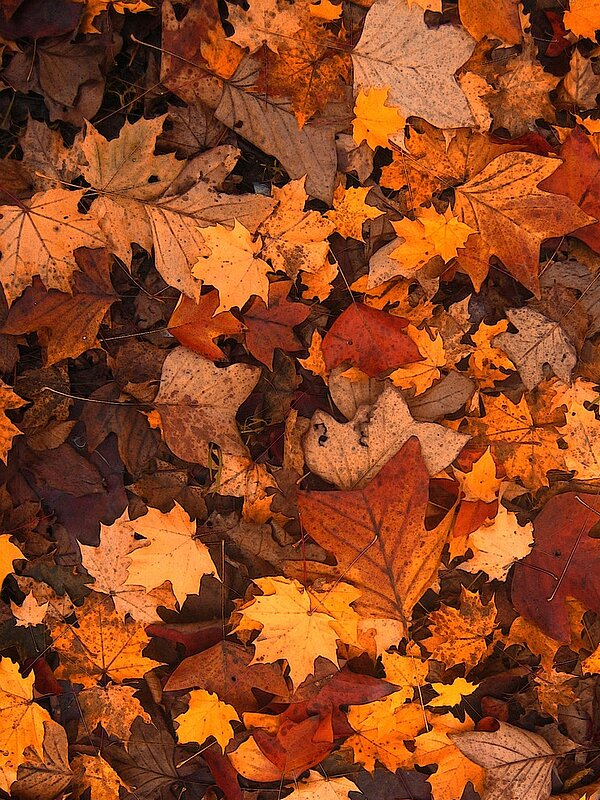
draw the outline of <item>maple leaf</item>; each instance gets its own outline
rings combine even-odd
[[[25,404],[24,400],[12,391],[13,390],[1,381],[0,383],[0,459],[6,463],[12,444],[13,438],[22,433],[19,429],[6,415],[6,410],[18,408]]]
[[[31,591],[25,597],[20,607],[11,600],[11,609],[17,626],[33,626],[42,624],[46,616],[49,603],[47,602],[39,604]]]
[[[362,764],[369,771],[373,771],[376,759],[392,771],[410,762],[410,753],[404,742],[412,740],[423,727],[424,723],[423,711],[417,703],[405,704],[402,693],[394,693],[383,699],[357,706],[350,706],[348,712],[348,722],[357,733],[346,740],[345,746],[352,748],[355,761]]]
[[[364,141],[374,150],[378,146],[385,148],[389,147],[389,139],[399,133],[406,123],[405,118],[399,113],[398,109],[387,105],[389,92],[388,87],[378,89],[372,88],[365,91],[361,89],[357,95],[354,108],[353,133],[354,140],[358,144]]]
[[[73,273],[72,282],[73,293],[46,290],[35,276],[32,286],[27,287],[19,299],[12,305],[2,329],[3,333],[20,334],[37,331],[40,342],[45,346],[45,359],[47,366],[66,358],[75,358],[95,344],[97,332],[108,309],[117,298],[110,280],[110,262],[104,249],[91,250],[77,249],[74,253],[79,270]]]
[[[325,216],[334,223],[336,231],[345,238],[353,238],[363,242],[362,229],[363,223],[369,219],[374,219],[381,216],[383,212],[373,206],[367,205],[365,201],[371,187],[345,189],[341,184],[334,193],[333,201],[334,209],[327,212]]]
[[[499,488],[502,482],[496,475],[496,466],[491,453],[491,447],[488,446],[483,455],[474,462],[470,471],[466,474],[455,468],[453,473],[459,482],[463,495],[467,501],[475,501],[480,500],[486,503],[491,503],[497,498]]]
[[[97,248],[104,246],[104,237],[94,218],[89,214],[82,214],[77,210],[83,191],[70,191],[60,188],[38,193],[28,201],[17,206],[1,206],[0,211],[0,246],[2,253],[0,264],[0,278],[9,304],[13,302],[30,283],[34,276],[39,275],[46,288],[71,293],[70,281],[78,266],[72,251],[79,247]]]
[[[53,648],[60,654],[61,662],[57,674],[73,683],[81,683],[85,687],[94,686],[103,679],[109,678],[119,684],[122,680],[141,677],[155,666],[156,662],[144,657],[142,651],[149,641],[141,624],[133,621],[123,622],[115,611],[110,598],[95,599],[94,595],[89,595],[85,603],[78,611],[78,626],[58,622],[52,628]]]
[[[456,706],[462,702],[463,697],[470,695],[477,689],[477,685],[465,680],[464,678],[457,678],[450,684],[446,684],[435,682],[431,684],[433,689],[436,691],[438,696],[428,702],[427,705],[433,707]]]
[[[598,5],[597,0],[572,0],[569,5],[569,10],[566,11],[563,17],[563,23],[566,29],[572,31],[576,36],[588,38],[594,41],[600,25],[600,21],[598,17]]]
[[[296,687],[309,675],[314,674],[314,661],[320,655],[337,665],[337,642],[344,634],[344,624],[340,625],[340,614],[344,613],[343,599],[339,609],[335,597],[325,597],[324,604],[297,581],[275,577],[254,580],[255,584],[265,593],[261,596],[257,596],[248,604],[238,609],[244,617],[234,630],[238,631],[250,621],[262,626],[258,637],[254,640],[255,652],[252,664],[284,658],[288,663],[292,682]]]
[[[289,281],[270,283],[267,303],[261,298],[255,298],[242,317],[246,327],[245,339],[248,350],[271,370],[273,369],[273,360],[275,348],[279,348],[285,351],[301,350],[303,346],[294,333],[293,328],[306,320],[310,313],[308,306],[288,301],[287,298],[291,285]]]
[[[0,745],[3,757],[0,763],[0,787],[8,793],[12,783],[16,780],[18,766],[25,761],[24,753],[25,747],[33,747],[39,756],[43,756],[44,723],[51,721],[48,712],[33,700],[34,676],[31,672],[26,679],[19,674],[19,667],[7,658],[1,658],[0,663],[0,707],[2,711],[0,725]]]
[[[394,386],[405,389],[414,387],[416,394],[421,394],[431,386],[441,375],[439,368],[445,366],[447,360],[442,337],[436,332],[433,337],[425,330],[421,331],[410,324],[407,329],[408,334],[417,345],[423,360],[407,366],[394,370],[389,377]]]
[[[229,312],[215,313],[219,304],[219,295],[216,290],[212,290],[203,295],[195,302],[182,294],[172,314],[168,324],[168,331],[183,345],[204,357],[212,361],[223,359],[224,355],[221,349],[214,341],[220,336],[241,334],[245,327]]]
[[[84,12],[80,22],[79,29],[82,33],[99,33],[101,32],[94,24],[96,18],[103,12],[110,8],[114,9],[117,13],[124,14],[126,10],[130,13],[137,13],[153,8],[142,0],[87,0]]]
[[[393,618],[407,625],[415,604],[437,573],[442,550],[448,535],[448,529],[443,524],[434,530],[426,531],[424,525],[428,493],[428,473],[422,458],[418,441],[412,437],[392,460],[362,489],[326,492],[308,491],[299,493],[298,500],[301,521],[305,529],[316,542],[334,555],[337,561],[337,573],[363,591],[359,603],[369,617]],[[353,532],[351,540],[346,534],[350,525]]]
[[[209,737],[213,736],[223,750],[233,736],[233,729],[230,723],[239,720],[238,714],[232,706],[220,700],[217,695],[202,689],[197,689],[190,692],[190,699],[187,711],[176,717],[177,726],[176,731],[179,742],[198,742],[201,746]]]
[[[79,800],[88,788],[95,800],[109,800],[119,795],[120,788],[124,786],[119,776],[107,761],[99,755],[97,756],[80,755],[73,759],[72,765],[74,772],[80,776],[75,789],[75,800]]]
[[[476,332],[471,335],[475,348],[470,356],[469,365],[481,388],[493,387],[496,381],[504,381],[511,371],[515,370],[515,366],[509,358],[497,347],[493,343],[495,336],[506,332],[508,325],[508,320],[502,320],[494,325],[489,325],[481,322]]]
[[[17,559],[21,559],[25,557],[24,555],[18,547],[10,541],[10,534],[0,534],[0,581],[3,582],[7,575],[11,574],[13,571],[13,561]]]
[[[167,579],[171,582],[175,596],[180,604],[184,603],[188,594],[194,594],[198,591],[201,578],[205,575],[216,575],[216,568],[206,545],[195,538],[196,524],[177,503],[171,512],[164,514],[155,509],[149,508],[147,514],[127,523],[121,519],[117,524],[144,537],[145,541],[130,553],[129,575],[126,583],[130,585],[143,585],[148,590],[158,587]]]
[[[511,0],[502,0],[498,3],[494,0],[459,0],[459,13],[462,24],[466,28],[476,41],[480,41],[485,36],[499,39],[509,45],[518,45],[522,38],[522,32],[518,9],[517,5]]]
[[[417,736],[413,756],[413,763],[421,765],[436,764],[436,771],[427,777],[436,800],[453,800],[457,795],[470,781],[476,790],[481,792],[483,783],[483,770],[472,763],[463,755],[454,740],[454,736],[460,736],[462,731],[468,731],[471,725],[469,721],[461,722],[450,714],[435,717],[427,716],[431,725],[431,729]]]
[[[430,615],[430,620],[432,637],[424,641],[434,659],[444,662],[447,667],[464,663],[467,670],[476,665],[489,648],[485,640],[495,628],[496,608],[493,600],[484,606],[477,593],[472,593],[463,588],[461,594],[460,610],[449,606],[444,606]]]
[[[251,295],[257,295],[268,301],[269,284],[267,273],[272,269],[268,264],[257,256],[263,246],[260,237],[254,239],[249,231],[236,219],[232,230],[218,224],[201,230],[203,239],[211,254],[201,257],[191,271],[194,276],[218,289],[220,302],[216,312],[228,310],[235,306],[242,307]]]
[[[497,256],[512,275],[536,295],[539,291],[539,249],[544,239],[569,233],[595,220],[588,217],[573,203],[568,203],[542,189],[539,184],[557,169],[557,160],[533,154],[513,152],[500,155],[484,167],[478,174],[456,189],[455,210],[462,222],[479,231],[487,254]],[[476,246],[478,237],[472,237],[466,244]]]
[[[462,30],[446,26],[435,29],[428,28],[423,19],[423,12],[418,8],[412,8],[403,0],[377,0],[369,10],[360,40],[352,53],[355,90],[370,88],[380,89],[389,88],[389,104],[398,108],[403,117],[418,116],[441,128],[458,127],[472,123],[472,116],[466,99],[452,76],[469,57],[473,48],[473,40]]]
[[[235,5],[229,5],[229,20],[236,31],[229,38],[241,47],[246,47],[253,53],[265,44],[275,53],[279,53],[279,48],[286,39],[293,38],[300,28],[301,24],[301,19],[296,9],[287,6],[277,0],[252,0],[249,9],[245,10]]]
[[[344,777],[324,777],[319,773],[315,771],[310,771],[307,777],[297,783],[293,792],[288,796],[295,800],[347,800],[351,791],[356,791],[356,784]]]
[[[109,736],[114,736],[125,742],[129,739],[132,723],[138,717],[149,723],[151,718],[134,695],[136,690],[129,686],[110,684],[106,686],[93,686],[85,689],[78,693],[78,707],[82,715],[87,731],[93,731],[99,723]]]
[[[237,364],[221,369],[199,355],[183,347],[179,347],[169,353],[163,364],[160,389],[154,401],[155,406],[161,417],[165,440],[174,453],[185,460],[195,460],[206,465],[209,459],[208,444],[213,441],[220,446],[224,453],[247,457],[247,452],[241,440],[235,420],[235,415],[240,405],[257,383],[260,370],[245,364]]]

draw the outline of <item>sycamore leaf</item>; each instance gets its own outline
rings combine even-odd
[[[235,364],[221,369],[199,355],[182,346],[171,351],[163,363],[160,388],[154,403],[161,417],[165,440],[172,451],[182,459],[207,465],[209,461],[209,443],[213,442],[219,445],[225,454],[247,458],[247,451],[242,442],[235,419],[238,408],[250,393],[259,379],[260,369],[244,364]]]
[[[306,491],[298,494],[300,518],[304,528],[317,543],[336,556],[338,573],[364,593],[358,603],[366,616],[396,619],[406,625],[410,619],[413,607],[437,574],[442,551],[448,535],[447,519],[434,530],[425,530],[424,521],[428,495],[428,473],[420,451],[418,440],[412,437],[395,456],[363,489],[330,492]],[[348,536],[349,527],[353,532],[352,537]]]
[[[405,118],[399,113],[398,109],[387,105],[389,92],[387,86],[379,89],[373,88],[359,91],[354,105],[353,135],[355,142],[359,144],[364,141],[374,150],[378,146],[385,148],[389,147],[389,139],[398,133],[404,126],[406,122]]]
[[[420,442],[423,459],[430,474],[435,475],[454,460],[468,440],[465,436],[437,424],[417,422],[411,416],[402,394],[392,386],[386,385],[382,394],[372,407],[360,406],[353,420],[347,423],[339,423],[329,415],[317,410],[312,418],[309,429],[302,440],[306,463],[311,470],[327,481],[343,489],[363,488],[374,477],[411,437],[416,437]]]
[[[34,276],[39,275],[46,288],[71,293],[70,280],[77,267],[73,251],[79,247],[103,247],[104,237],[94,218],[89,214],[83,214],[78,211],[78,204],[82,197],[83,191],[70,191],[60,188],[38,193],[25,203],[18,206],[1,206],[0,211],[0,278],[9,304],[13,302],[30,283]]]
[[[233,736],[232,721],[239,721],[239,717],[233,706],[221,701],[216,694],[200,689],[190,692],[190,699],[187,711],[175,718],[177,725],[176,731],[178,740],[183,743],[190,742],[196,742],[201,745],[210,737],[214,737],[223,750]]]
[[[411,7],[403,0],[377,0],[368,11],[361,38],[353,52],[355,90],[370,88],[381,89],[389,87],[389,104],[398,108],[403,117],[418,116],[441,128],[457,127],[472,124],[472,115],[465,97],[453,77],[457,69],[465,63],[471,54],[474,44],[470,36],[460,29],[442,25],[438,29],[429,28],[424,21],[422,9]]]
[[[33,747],[40,757],[43,756],[44,722],[50,722],[50,716],[46,710],[33,701],[34,674],[30,673],[27,678],[23,678],[20,674],[18,665],[3,657],[0,662],[0,749],[2,753],[0,764],[0,787],[8,793],[11,785],[16,779],[18,766],[25,761],[24,752],[26,747]]]
[[[496,731],[473,731],[453,734],[449,736],[455,744],[470,760],[486,769],[484,796],[486,800],[520,800],[525,797],[532,800],[545,800],[549,798],[552,790],[551,775],[556,756],[547,742],[540,736],[530,731],[520,729],[500,721]]]
[[[228,310],[235,306],[242,307],[251,295],[257,295],[267,302],[269,289],[267,274],[271,269],[269,265],[257,256],[261,249],[262,243],[260,237],[254,240],[249,230],[236,220],[232,230],[218,224],[201,230],[205,244],[211,255],[202,256],[196,263],[192,270],[194,276],[218,289],[220,302],[216,312]]]

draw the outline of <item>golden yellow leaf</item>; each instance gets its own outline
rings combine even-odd
[[[267,274],[272,268],[258,256],[262,246],[260,237],[253,239],[251,232],[236,219],[233,230],[219,224],[202,229],[202,235],[206,245],[210,251],[210,255],[200,257],[192,269],[192,274],[202,281],[215,287],[219,292],[220,303],[215,312],[226,311],[235,306],[242,307],[251,296],[256,295],[268,303],[269,283]]]
[[[239,721],[239,717],[233,706],[221,701],[217,695],[202,689],[191,691],[188,709],[176,718],[177,726],[176,731],[178,740],[183,743],[190,742],[196,742],[201,746],[210,736],[214,737],[223,750],[233,736],[231,721]]]
[[[199,590],[201,578],[205,575],[216,575],[217,571],[206,545],[195,537],[196,525],[176,502],[171,512],[163,513],[153,508],[149,508],[147,514],[132,521],[122,519],[117,522],[126,531],[134,532],[144,537],[137,548],[131,551],[126,584],[136,586],[142,585],[148,590],[154,589],[162,585],[167,579],[171,582],[174,594],[180,604],[184,603],[188,594],[196,594]]]
[[[74,797],[79,800],[87,788],[91,789],[91,800],[114,800],[119,797],[119,789],[124,785],[115,770],[99,755],[95,756],[81,755],[73,759],[72,766],[74,773],[79,776],[75,783],[74,790]]]
[[[242,622],[235,630],[243,629],[247,622],[258,623],[262,626],[259,636],[254,641],[255,655],[252,663],[273,662],[279,659],[287,660],[290,670],[290,678],[297,687],[306,677],[314,672],[314,660],[321,655],[337,665],[337,641],[347,631],[350,620],[348,602],[352,594],[346,596],[345,600],[339,603],[325,599],[327,606],[323,606],[323,598],[317,599],[296,580],[279,577],[257,579],[253,582],[264,592],[237,610],[242,614]]]
[[[427,675],[429,670],[429,666],[427,662],[410,655],[402,656],[397,653],[392,653],[384,652],[382,655],[382,661],[385,671],[387,681],[399,687],[400,691],[394,693],[399,696],[403,695],[405,700],[410,700],[413,696],[415,688],[422,686],[426,681]]]
[[[426,705],[433,707],[455,706],[462,702],[463,697],[470,695],[477,689],[478,686],[460,677],[454,680],[451,684],[444,684],[435,682],[431,684],[433,689],[437,692],[438,696],[429,701]]]
[[[138,13],[152,8],[152,6],[140,0],[86,0],[85,7],[79,26],[79,31],[83,33],[100,33],[100,31],[94,24],[95,18],[110,7],[122,15],[126,11],[133,13]]]
[[[595,42],[596,31],[600,29],[600,3],[596,0],[570,0],[569,9],[565,13],[563,19],[563,23],[566,29],[569,30],[577,36],[588,38]]]
[[[389,695],[380,700],[360,705],[351,705],[348,710],[348,721],[356,733],[346,740],[345,746],[352,748],[355,762],[363,765],[369,771],[373,770],[377,760],[391,771],[395,770],[411,762],[411,754],[404,743],[414,739],[419,732],[425,725],[424,710],[416,703],[405,703],[403,691]]]
[[[425,330],[421,330],[410,324],[406,330],[411,339],[416,343],[423,360],[394,370],[389,376],[393,384],[399,388],[404,389],[414,388],[416,395],[420,394],[430,387],[441,376],[440,367],[444,367],[447,362],[443,339],[437,331],[432,331],[433,337]]]
[[[505,380],[511,372],[516,370],[515,365],[501,349],[492,344],[492,340],[500,333],[506,332],[508,325],[508,320],[504,319],[493,325],[488,325],[482,322],[476,332],[471,335],[475,348],[470,358],[471,373],[478,381],[481,388],[493,387],[495,382]]]
[[[251,0],[248,10],[233,4],[228,5],[229,16],[228,20],[235,30],[230,39],[241,47],[247,47],[251,54],[264,45],[277,54],[282,43],[294,37],[300,29],[302,20],[295,6],[290,6],[282,0]]]
[[[442,257],[444,261],[448,261],[457,255],[457,248],[462,247],[470,235],[478,231],[474,228],[465,224],[456,217],[449,208],[441,215],[432,207],[417,210],[417,218],[423,225],[425,238],[433,244],[436,253]]]
[[[50,722],[50,716],[46,710],[33,701],[34,673],[30,673],[26,679],[19,674],[19,666],[4,657],[0,661],[0,751],[2,756],[0,760],[0,788],[9,793],[11,784],[16,780],[18,766],[26,760],[22,754],[26,747],[32,747],[43,757],[44,722]]]
[[[8,575],[13,572],[13,561],[17,559],[21,559],[25,557],[19,548],[10,541],[10,534],[0,534],[0,585]]]
[[[90,594],[82,606],[77,608],[78,624],[57,623],[51,630],[54,649],[59,653],[61,662],[56,676],[89,687],[109,678],[116,684],[128,679],[140,678],[157,663],[145,657],[141,654],[149,641],[143,625],[134,621],[123,622],[115,610],[111,599],[98,595]]]
[[[364,141],[374,150],[378,146],[385,148],[389,147],[389,138],[400,131],[404,126],[406,121],[397,108],[385,105],[388,99],[389,89],[385,88],[380,89],[372,88],[366,90],[360,89],[356,99],[354,108],[353,133],[354,140],[358,144]]]
[[[497,498],[502,479],[496,477],[496,466],[489,445],[482,456],[474,462],[470,471],[466,474],[454,467],[454,474],[460,485],[465,500],[470,501],[480,500],[485,503],[491,503]]]
[[[342,4],[334,4],[328,0],[316,0],[316,2],[311,3],[308,10],[311,15],[319,19],[322,19],[326,21],[333,21],[340,18],[342,11]]]
[[[496,609],[493,599],[486,605],[482,604],[478,594],[462,588],[460,608],[456,609],[450,606],[444,606],[430,615],[430,630],[433,636],[423,641],[432,658],[443,662],[448,668],[464,663],[467,671],[477,664],[489,648],[485,638],[492,633],[495,627]]]
[[[262,255],[272,263],[274,269],[283,271],[294,281],[300,271],[317,274],[326,266],[329,247],[327,238],[334,230],[334,224],[316,211],[305,211],[304,207],[308,199],[305,189],[305,178],[290,181],[282,188],[273,188],[273,197],[277,204],[273,212],[260,226],[259,233],[263,236],[264,242]]]
[[[451,713],[440,716],[427,715],[431,728],[416,738],[416,744],[412,763],[424,766],[430,764],[436,765],[436,771],[427,778],[431,785],[433,797],[437,800],[453,800],[461,795],[467,783],[471,781],[476,791],[482,793],[484,781],[484,770],[464,756],[451,739],[450,735],[472,729],[472,722],[468,719],[464,722],[460,722]]]
[[[308,776],[304,779],[296,783],[294,791],[288,796],[291,800],[347,800],[351,791],[357,792],[356,784],[344,777],[325,777],[316,771],[310,771]]]
[[[378,208],[366,204],[365,200],[370,191],[370,187],[349,188],[347,189],[340,185],[335,191],[333,201],[334,209],[327,212],[325,216],[333,222],[336,231],[343,237],[363,241],[362,226],[365,221],[381,216],[383,212]]]
[[[309,356],[305,359],[298,359],[300,364],[315,375],[320,376],[327,384],[328,374],[322,350],[322,345],[323,337],[317,330],[313,331],[309,351]]]

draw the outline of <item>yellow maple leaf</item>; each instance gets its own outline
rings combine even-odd
[[[341,599],[340,608],[336,611],[338,600],[330,597],[317,599],[296,580],[279,577],[257,579],[253,582],[264,592],[237,610],[243,616],[234,631],[246,630],[249,622],[254,629],[257,623],[262,627],[259,635],[254,641],[255,655],[252,663],[271,662],[284,658],[288,663],[292,682],[296,687],[309,675],[314,673],[314,660],[321,655],[337,665],[337,643],[350,623],[347,595]]]
[[[0,664],[0,750],[2,757],[0,761],[0,788],[9,793],[11,784],[16,780],[18,766],[26,760],[22,753],[26,747],[32,747],[43,757],[44,722],[50,722],[50,716],[46,710],[33,701],[34,673],[30,673],[26,679],[19,674],[19,666],[6,658],[1,658]]]
[[[390,653],[384,652],[382,655],[382,661],[385,671],[387,681],[399,687],[399,691],[395,693],[397,696],[403,695],[405,700],[412,699],[415,689],[421,686],[425,683],[429,669],[429,663],[411,655],[402,656],[397,653]]]
[[[435,682],[431,684],[433,689],[437,692],[438,696],[429,701],[426,705],[433,707],[455,706],[462,702],[463,697],[470,695],[477,689],[477,685],[470,682],[461,677],[454,680],[451,684],[444,684]]]
[[[136,690],[133,686],[117,685],[111,683],[105,686],[93,686],[78,693],[78,707],[83,719],[85,728],[88,732],[94,730],[99,723],[110,736],[114,736],[126,742],[131,735],[131,726],[135,718],[139,716],[146,722],[152,721],[149,714],[144,710],[139,700],[134,697]]]
[[[435,250],[446,262],[457,255],[457,248],[462,247],[470,235],[478,231],[460,221],[449,208],[441,215],[432,207],[419,209],[417,213],[418,220],[423,224],[426,239],[433,244]]]
[[[454,744],[450,737],[453,734],[473,729],[471,721],[460,722],[451,713],[440,716],[428,715],[430,729],[416,737],[415,749],[412,755],[412,764],[423,766],[430,764],[436,765],[436,771],[427,778],[432,788],[432,795],[438,800],[454,800],[461,795],[467,783],[471,781],[476,791],[482,793],[485,773],[484,769],[468,759]]]
[[[395,386],[404,389],[415,388],[417,396],[429,388],[441,375],[440,370],[447,362],[443,339],[436,330],[432,337],[427,330],[421,330],[410,324],[407,329],[407,333],[416,344],[422,357],[422,360],[397,369],[390,374],[389,378]]]
[[[476,332],[471,335],[475,348],[470,358],[470,365],[472,374],[478,382],[481,388],[493,387],[496,381],[505,380],[511,372],[516,370],[515,366],[502,350],[492,344],[492,340],[500,333],[506,332],[508,325],[508,320],[504,319],[493,325],[488,325],[482,322]]]
[[[369,771],[373,771],[376,761],[380,762],[392,772],[411,761],[411,754],[405,743],[413,739],[425,725],[424,712],[418,703],[404,703],[404,692],[398,692],[373,702],[360,705],[350,705],[348,712],[348,721],[356,733],[347,739],[345,746],[353,749],[355,762],[362,764]]]
[[[242,307],[252,295],[258,295],[268,304],[269,283],[267,275],[273,269],[264,261],[258,257],[262,244],[260,236],[253,238],[252,233],[235,219],[234,228],[230,229],[220,224],[200,229],[205,243],[210,251],[210,255],[200,257],[192,269],[192,274],[202,281],[215,287],[219,292],[220,303],[215,313],[228,310],[234,307]]]
[[[129,679],[139,678],[156,666],[156,662],[143,656],[142,652],[149,642],[143,625],[131,620],[124,623],[116,613],[111,598],[91,593],[86,599],[83,605],[77,608],[78,624],[57,623],[51,629],[53,648],[59,653],[61,662],[56,674],[60,678],[89,687],[109,678],[116,683]]]
[[[379,89],[373,88],[366,91],[360,90],[356,99],[354,108],[353,135],[356,145],[364,141],[374,150],[378,146],[385,148],[389,147],[389,138],[400,131],[407,122],[397,108],[386,106],[389,92],[388,88]]]
[[[336,231],[345,238],[352,238],[363,242],[362,229],[363,223],[369,219],[374,219],[384,214],[381,210],[373,206],[366,204],[365,200],[372,187],[345,188],[340,185],[335,190],[333,201],[334,209],[327,212],[325,216],[333,222]]]
[[[190,699],[188,709],[176,718],[177,726],[176,730],[178,741],[183,743],[190,742],[197,742],[200,746],[212,735],[223,750],[233,736],[231,721],[239,721],[239,717],[233,706],[221,701],[216,694],[202,689],[190,691]]]
[[[197,594],[200,582],[204,575],[216,575],[217,571],[206,545],[196,538],[196,524],[176,502],[171,512],[163,513],[153,508],[149,508],[147,514],[132,521],[125,519],[125,515],[115,523],[124,529],[142,535],[146,541],[139,542],[140,546],[131,551],[126,585],[143,586],[148,590],[154,589],[162,585],[167,579],[171,582],[175,596],[180,604],[184,603],[188,594]]]
[[[327,384],[328,376],[328,371],[326,367],[322,349],[323,336],[316,330],[313,332],[309,349],[309,356],[305,359],[298,359],[299,363],[306,369],[314,374],[320,376]]]
[[[467,671],[477,664],[488,650],[486,639],[495,628],[496,608],[493,600],[486,605],[482,604],[478,594],[462,588],[460,609],[456,609],[450,606],[444,606],[430,615],[430,630],[433,636],[423,642],[430,652],[433,659],[441,661],[448,667],[464,663]]]
[[[82,755],[74,758],[72,764],[73,770],[76,775],[75,797],[79,800],[87,788],[91,790],[90,796],[95,800],[113,800],[119,796],[119,789],[125,785],[121,780],[115,770],[100,755],[94,756]]]
[[[596,35],[596,31],[600,29],[600,2],[597,0],[570,0],[569,9],[564,13],[563,22],[565,28],[580,37],[588,38],[595,42]]]

